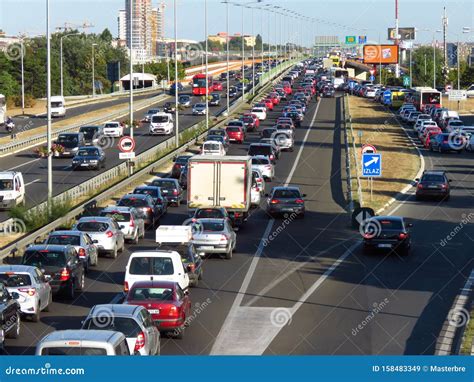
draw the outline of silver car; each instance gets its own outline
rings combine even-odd
[[[193,242],[198,253],[202,256],[206,254],[212,254],[217,253],[225,256],[226,259],[231,259],[236,246],[236,234],[227,220],[223,219],[216,219],[207,218],[203,219],[197,219],[194,223],[195,229],[195,233],[193,236]]]
[[[153,109],[149,109],[145,115],[145,118],[144,118],[146,122],[150,122],[151,121],[151,117],[156,114],[160,112],[160,109],[155,108]]]
[[[130,353],[136,355],[160,355],[160,333],[153,322],[152,317],[146,308],[142,306],[121,304],[103,304],[101,305],[95,305],[90,311],[83,323],[82,329],[91,330],[113,330],[121,332],[125,335]]]
[[[2,282],[10,293],[15,292],[20,296],[16,300],[20,305],[21,313],[31,318],[33,322],[38,322],[40,318],[40,311],[48,311],[52,301],[52,293],[50,284],[46,280],[44,275],[37,267],[25,265],[4,265],[0,267],[0,282]]]
[[[89,270],[89,266],[96,266],[98,263],[98,249],[94,242],[88,234],[80,231],[66,230],[62,230],[60,231],[55,231],[50,233],[46,239],[44,244],[67,245],[71,245],[76,249],[79,259],[84,263],[84,267],[86,274]]]
[[[202,103],[198,103],[193,106],[192,111],[193,115],[206,115],[206,104]]]
[[[123,251],[125,246],[125,240],[123,232],[121,230],[123,226],[121,228],[113,218],[105,217],[81,217],[72,229],[87,233],[96,244],[99,251],[111,254],[113,258],[116,258],[118,253]]]
[[[258,155],[252,157],[252,169],[256,169],[260,171],[264,179],[271,182],[274,177],[274,166],[270,160],[267,156],[262,156]]]
[[[105,208],[100,212],[100,216],[112,218],[119,224],[124,235],[125,239],[135,244],[138,244],[139,239],[145,237],[145,224],[144,220],[140,215],[137,210],[133,207],[111,206]]]

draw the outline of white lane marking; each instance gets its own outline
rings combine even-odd
[[[243,311],[257,308],[240,307],[242,300],[254,274],[264,247],[265,240],[269,235],[274,224],[274,219],[271,219],[267,224],[265,231],[261,239],[257,250],[254,256],[238,293],[213,345],[210,354],[244,354],[246,353],[234,353],[240,348],[244,348],[242,342],[238,347],[235,340],[240,338],[240,342],[247,340],[242,334],[248,332],[248,328],[244,320],[240,319]],[[292,178],[302,154],[303,149],[311,131],[319,109],[320,101],[318,101],[313,117],[305,135],[291,170],[285,182],[285,186],[288,186]],[[252,327],[262,329],[262,325],[269,330],[273,329],[266,320],[260,320],[259,324]],[[273,308],[257,309],[266,316],[269,309],[273,311]],[[256,323],[261,315],[255,314],[258,310],[252,310]],[[268,336],[272,333],[266,333],[264,337]],[[246,354],[253,354],[252,351]]]
[[[26,183],[25,182],[25,186],[28,186],[41,180],[42,179],[37,178],[39,179],[36,179],[30,182]]]
[[[24,163],[18,165],[10,168],[10,169],[7,170],[10,171],[11,171],[21,167],[37,161],[41,160],[41,158],[37,158],[35,159],[34,159]]]

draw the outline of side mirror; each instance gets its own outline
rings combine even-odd
[[[16,300],[17,299],[21,298],[20,297],[19,293],[15,292],[11,292],[11,297]]]

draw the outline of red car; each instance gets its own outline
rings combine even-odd
[[[245,113],[244,116],[249,116],[253,118],[254,120],[256,130],[258,128],[260,124],[260,120],[258,119],[257,115],[250,113]]]
[[[140,281],[134,283],[126,296],[125,304],[143,306],[149,311],[156,326],[162,332],[171,332],[178,338],[183,338],[186,321],[191,311],[191,302],[188,294],[184,293],[177,282],[161,281]]]
[[[247,131],[251,131],[256,129],[255,122],[254,118],[250,115],[243,115],[238,119],[241,121],[245,124]]]
[[[274,105],[272,100],[268,98],[267,98],[263,100],[263,104],[264,103],[266,108],[271,111],[272,110],[273,110]]]
[[[427,135],[424,137],[424,141],[423,143],[425,148],[429,149],[430,147],[430,140],[435,136],[441,133],[441,129],[438,130],[440,131],[435,130],[429,131]]]
[[[268,99],[269,97],[272,101],[274,105],[278,105],[280,101],[280,98],[278,94],[279,93],[273,92],[271,94],[270,92]]]
[[[223,90],[223,86],[221,82],[216,81],[216,82],[213,83],[212,87],[212,91],[221,91]]]
[[[229,141],[232,142],[236,142],[240,144],[242,144],[243,143],[245,139],[245,135],[244,131],[241,127],[235,126],[228,126],[226,129],[227,134],[229,137]]]

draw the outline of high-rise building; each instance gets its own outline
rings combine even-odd
[[[163,44],[164,34],[164,13],[165,5],[162,1],[157,8],[153,8],[151,12],[151,17],[150,21],[152,32],[152,56],[161,55],[163,49],[162,49],[161,45]]]
[[[151,24],[152,11],[151,0],[125,0],[126,20],[126,33],[127,47],[132,48],[133,58],[140,62],[146,61],[152,54],[152,22]],[[132,6],[132,13],[130,16],[130,1]],[[132,31],[132,35],[130,39],[130,28]]]
[[[118,23],[118,39],[122,41],[126,41],[127,38],[126,33],[127,29],[126,20],[126,11],[124,10],[119,10],[117,21]]]

